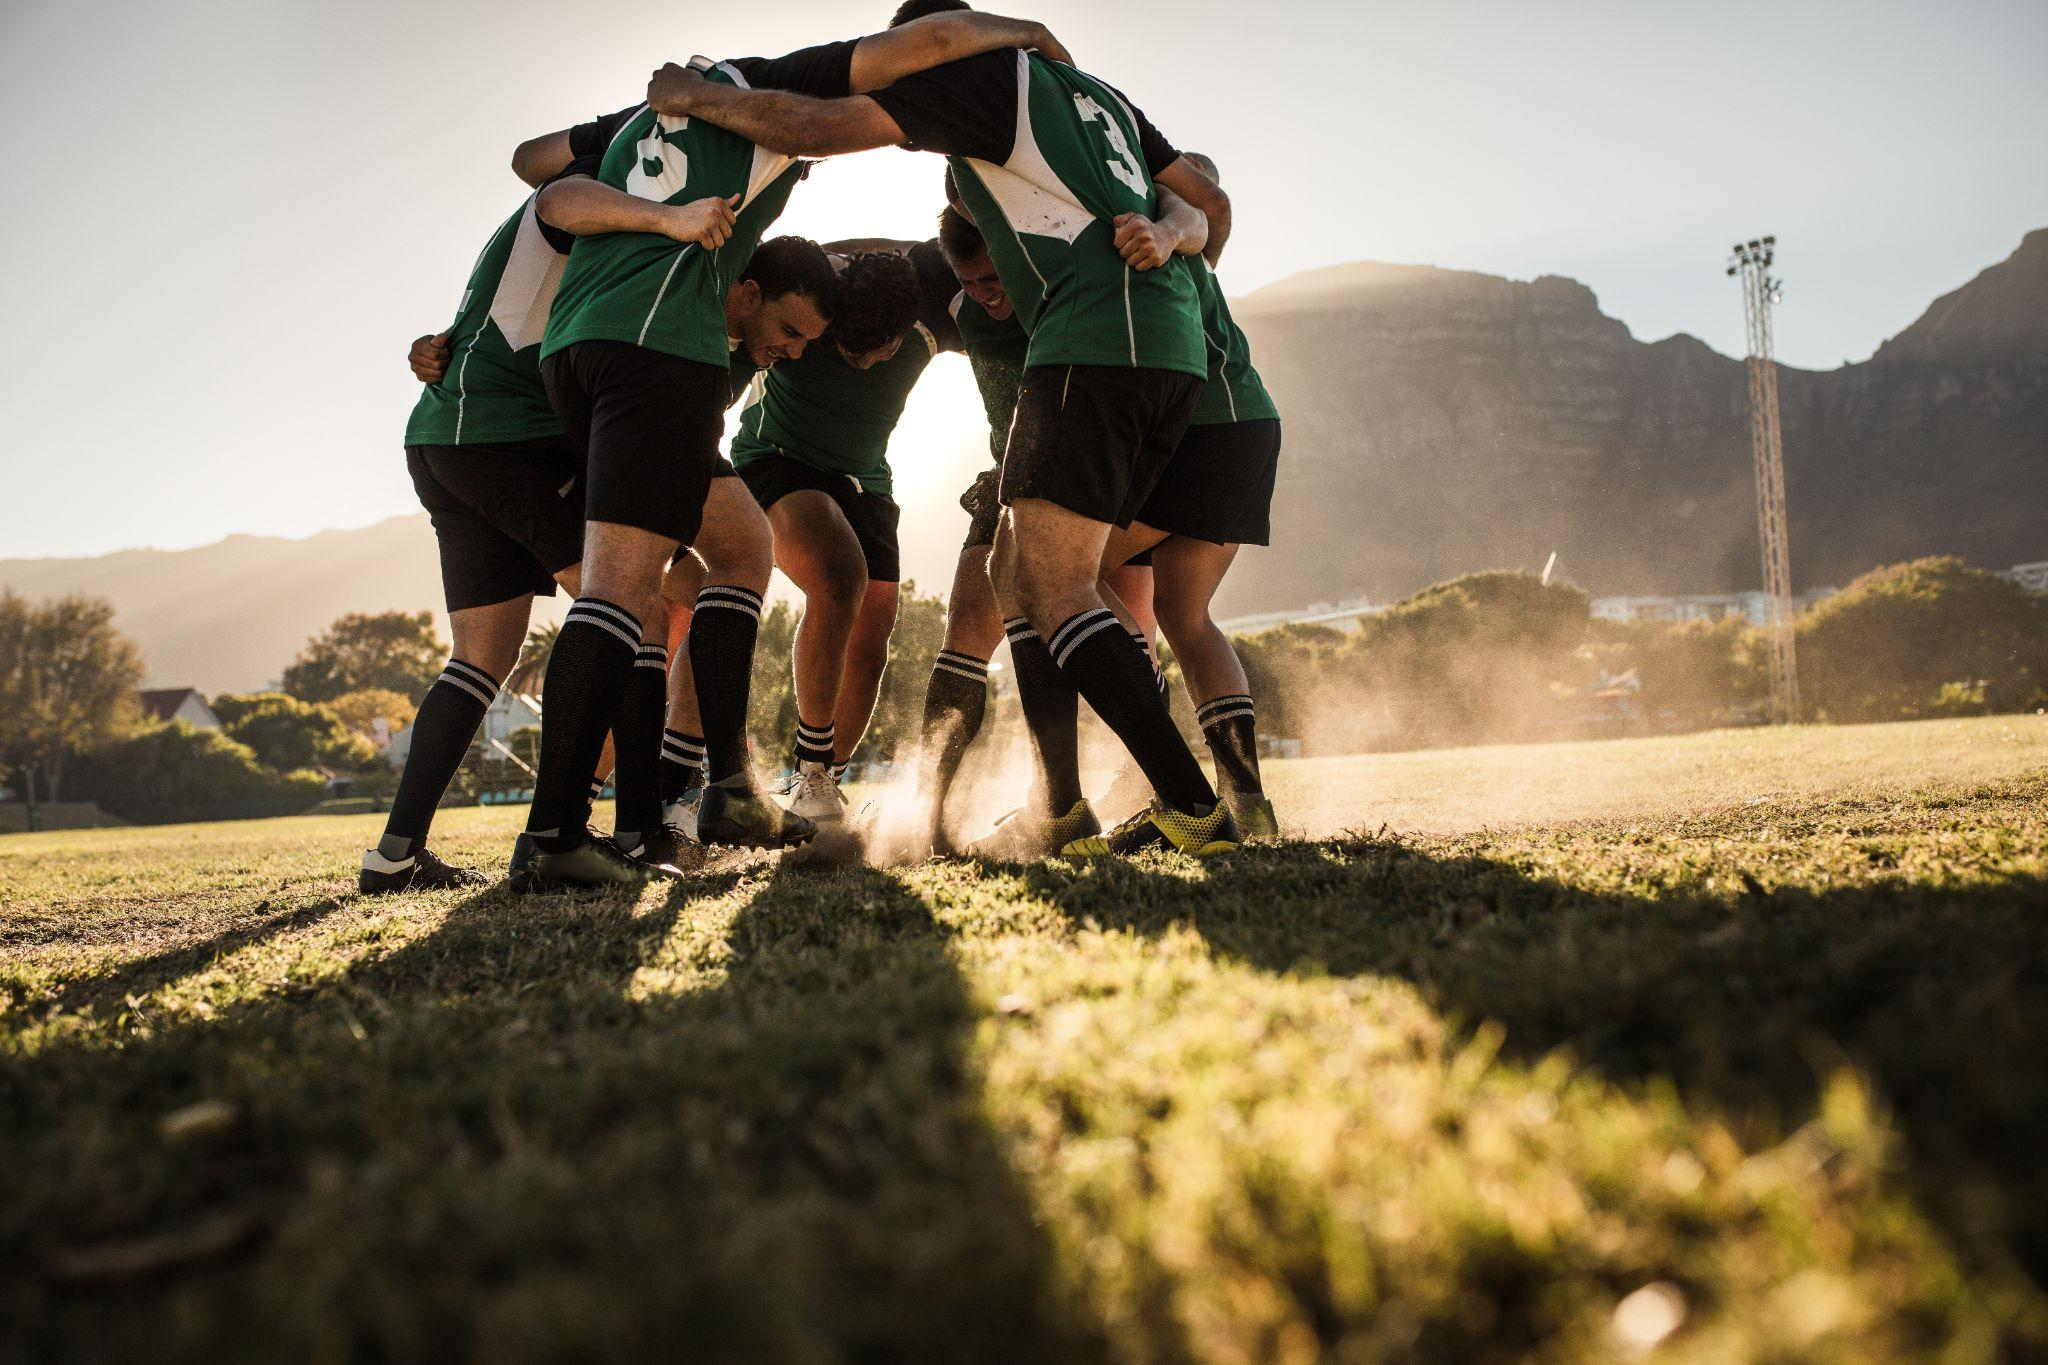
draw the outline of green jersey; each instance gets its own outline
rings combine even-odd
[[[962,339],[989,422],[991,458],[999,465],[1002,460],[1031,341],[1014,313],[998,321],[963,291],[953,299],[950,311]]]
[[[893,498],[893,478],[887,458],[888,443],[916,383],[940,349],[940,341],[925,324],[914,323],[892,358],[862,371],[847,363],[829,339],[810,345],[798,360],[781,362],[756,377],[731,448],[732,463],[740,469],[769,456],[781,454],[821,470],[848,476],[865,492]]]
[[[1278,411],[1252,364],[1248,340],[1232,318],[1220,286],[1212,270],[1201,256],[1182,256],[1179,261],[1193,279],[1200,300],[1202,324],[1209,357],[1208,380],[1202,390],[1191,425],[1212,425],[1278,418]]]
[[[1072,364],[1165,369],[1205,377],[1208,366],[1194,283],[1184,269],[1133,271],[1114,245],[1114,219],[1125,212],[1157,216],[1154,176],[1179,155],[1115,90],[1091,76],[1033,53],[1014,51],[969,58],[911,76],[873,95],[916,147],[949,154],[962,195],[1030,337],[1029,365]]]
[[[612,140],[596,177],[603,183],[637,196],[676,206],[711,197],[741,196],[733,233],[724,246],[713,252],[654,233],[616,233],[580,238],[571,253],[542,342],[543,358],[582,340],[614,340],[725,368],[730,355],[723,302],[804,173],[804,164],[696,119],[659,115],[643,105]],[[827,97],[846,96],[852,42],[827,45],[770,61],[692,62],[708,81],[745,88],[758,84]]]

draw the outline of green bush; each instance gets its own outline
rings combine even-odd
[[[2023,710],[2048,682],[2048,598],[2032,595],[2008,580],[1950,558],[1929,558],[1873,571],[1804,613],[1798,624],[1797,645],[1804,703],[1822,719],[1839,722],[1874,721]]]
[[[213,707],[229,737],[250,747],[265,764],[280,772],[315,766],[351,771],[369,768],[378,762],[376,748],[354,731],[340,715],[325,705],[303,701],[282,692],[245,694],[226,694],[214,699]]]
[[[182,722],[146,726],[130,736],[95,749],[75,761],[67,794],[75,799],[96,801],[104,810],[139,824],[263,817],[299,813],[320,802],[327,792],[320,774],[303,770],[281,774],[265,767],[251,748],[218,732],[195,729]]]

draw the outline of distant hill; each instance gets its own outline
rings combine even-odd
[[[139,642],[155,685],[196,687],[209,694],[253,688],[279,676],[310,635],[346,611],[441,609],[438,563],[432,531],[424,513],[386,520],[366,528],[323,532],[303,540],[239,535],[208,546],[182,551],[134,550],[90,558],[0,561],[0,585],[35,599],[77,592],[106,597],[115,604],[119,626]]]
[[[1246,555],[1219,601],[1233,615],[1356,596],[1385,600],[1456,573],[1485,567],[1540,566],[1554,549],[1573,580],[1595,593],[1709,592],[1756,585],[1758,571],[1744,365],[1685,335],[1643,344],[1575,281],[1549,276],[1527,283],[1431,267],[1354,264],[1294,276],[1232,304],[1286,420],[1286,445],[1272,551]],[[1931,553],[1956,553],[1993,568],[2048,556],[2048,230],[2031,233],[2012,257],[1944,298],[1867,362],[1824,373],[1780,370],[1795,583],[1835,585],[1876,564]]]
[[[1349,598],[1390,599],[1463,571],[1506,566],[1540,567],[1554,549],[1571,580],[1597,594],[1727,591],[1758,582],[1744,365],[1685,335],[1643,344],[1578,282],[1550,276],[1527,283],[1430,267],[1359,263],[1306,273],[1257,291],[1233,305],[1285,416],[1286,444],[1272,550],[1245,554],[1218,602],[1229,616]],[[1795,585],[1838,585],[1873,565],[1933,553],[1956,553],[1989,568],[2048,558],[2048,230],[2031,233],[2012,256],[1943,298],[1866,362],[1825,372],[1781,371]],[[152,682],[221,692],[275,679],[310,634],[347,610],[439,609],[438,564],[424,515],[298,540],[241,536],[188,552],[130,551],[88,559],[0,561],[0,584],[36,598],[78,591],[108,596],[150,662]]]

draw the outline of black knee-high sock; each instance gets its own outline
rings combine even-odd
[[[614,722],[616,803],[614,827],[617,834],[645,835],[661,822],[661,804],[658,779],[666,703],[668,655],[664,644],[641,642]]]
[[[1106,607],[1077,613],[1056,629],[1048,643],[1054,660],[1100,717],[1119,736],[1164,803],[1182,812],[1207,811],[1217,798],[1206,777],[1177,730],[1159,692],[1147,657],[1132,641]]]
[[[422,701],[410,733],[410,747],[378,849],[382,855],[395,861],[409,856],[425,843],[436,808],[460,765],[500,684],[487,671],[459,659],[451,659]]]
[[[1038,783],[1051,815],[1064,815],[1083,798],[1078,766],[1078,694],[1028,620],[1014,617],[1005,623],[1020,700],[1038,764]]]
[[[1238,794],[1261,795],[1262,789],[1257,754],[1255,711],[1252,697],[1244,694],[1231,694],[1211,700],[1198,709],[1197,718],[1215,763],[1218,787],[1226,795]]]
[[[1171,698],[1161,658],[1142,632],[1130,631],[1128,633],[1140,650],[1146,654],[1148,663],[1153,671],[1156,687],[1171,710]]]
[[[618,712],[640,644],[641,624],[635,616],[616,604],[594,597],[582,597],[569,609],[551,656],[545,680],[545,702],[540,765],[527,828],[544,850],[556,851],[573,847],[583,841],[590,806],[588,785],[602,753],[605,738]]]
[[[745,726],[750,692],[752,667],[762,602],[760,595],[742,587],[709,584],[699,593],[689,635],[690,658],[708,755],[707,781],[715,783],[747,773]]]
[[[703,785],[706,760],[706,748],[702,737],[668,728],[664,733],[659,783],[661,798],[664,804],[677,800],[694,787]]]
[[[940,650],[934,665],[923,710],[921,788],[931,796],[934,823],[941,819],[947,797],[966,752],[979,732],[986,715],[988,662],[958,651]]]

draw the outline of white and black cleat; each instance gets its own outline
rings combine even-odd
[[[428,849],[422,848],[403,859],[388,859],[375,848],[365,851],[359,877],[359,892],[365,895],[391,894],[414,889],[442,889],[485,886],[490,879],[475,871],[446,863]]]

